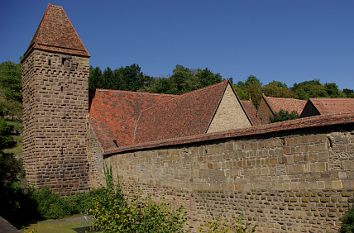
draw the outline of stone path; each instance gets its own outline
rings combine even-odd
[[[0,233],[20,233],[20,231],[18,230],[5,219],[0,216]]]

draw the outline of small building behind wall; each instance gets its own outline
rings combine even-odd
[[[306,103],[306,104],[300,116],[301,117],[305,117],[321,115],[339,114],[344,113],[353,113],[354,111],[354,98],[310,98]]]
[[[301,113],[306,103],[306,101],[292,98],[288,98],[270,97],[263,95],[262,94],[262,98],[257,110],[257,118],[260,120],[261,124],[266,124],[271,123],[271,121],[275,116],[275,114],[282,110],[284,110],[290,113],[295,112],[300,116]]]

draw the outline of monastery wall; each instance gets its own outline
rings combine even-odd
[[[189,224],[192,232],[202,223],[219,216],[229,218],[242,213],[248,223],[257,224],[257,232],[337,232],[340,226],[340,218],[349,207],[354,195],[354,126],[353,122],[338,124],[318,123],[302,127],[304,120],[297,120],[292,123],[278,123],[273,125],[216,134],[172,140],[125,148],[107,153],[104,162],[113,168],[113,178],[120,182],[127,195],[151,196],[157,199],[162,199],[176,206],[183,205],[190,216]]]

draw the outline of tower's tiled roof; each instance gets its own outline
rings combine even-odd
[[[292,98],[287,98],[271,97],[263,96],[266,101],[271,109],[273,113],[279,112],[281,110],[285,110],[289,112],[290,113],[294,111],[299,115],[300,115],[306,103],[306,101]]]
[[[143,111],[137,123],[135,135],[134,143],[140,143],[150,141],[187,136],[206,133],[209,126],[216,112],[228,84],[228,80],[223,82],[213,85],[178,96],[167,102],[161,103]]]
[[[257,110],[255,106],[254,105],[251,100],[241,100],[241,103],[245,111],[253,126],[260,125],[261,123],[259,119],[257,117]]]
[[[308,101],[311,101],[321,115],[334,114],[347,113],[354,112],[354,98],[312,98]]]
[[[89,57],[89,53],[84,46],[72,24],[64,11],[63,7],[49,4],[42,19],[32,40],[26,52],[24,57],[26,57],[33,49],[37,49],[51,52],[55,52],[74,55],[86,57]]]

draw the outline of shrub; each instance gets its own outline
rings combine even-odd
[[[213,220],[202,226],[199,230],[200,233],[254,233],[256,229],[256,225],[246,224],[244,222],[243,217],[241,214],[240,216],[233,221],[234,222],[227,221],[223,219],[217,218]]]
[[[271,120],[272,123],[277,122],[285,121],[289,120],[296,119],[299,117],[297,113],[294,111],[290,113],[288,111],[284,110],[280,110],[280,111],[275,113],[273,118]]]
[[[88,192],[78,194],[70,196],[60,196],[52,192],[47,188],[40,188],[42,189],[30,190],[29,193],[30,197],[35,201],[37,207],[37,211],[41,219],[55,219],[62,218],[68,215],[79,214],[87,214],[89,209],[93,208],[94,202],[93,200],[102,198],[106,195],[104,189],[99,189]]]
[[[53,193],[47,188],[41,188],[43,189],[33,190],[31,191],[31,195],[32,197],[35,201],[37,205],[37,210],[40,216],[45,219],[55,219],[64,217],[66,215],[70,214],[68,209],[67,206],[67,202],[65,202],[63,198],[62,198],[58,195]]]
[[[351,207],[342,218],[342,225],[340,231],[340,233],[353,233],[354,231],[354,207]]]
[[[95,203],[94,208],[90,209],[89,214],[94,217],[93,227],[98,230],[109,233],[109,232],[146,233],[153,232],[160,233],[176,233],[183,232],[183,225],[185,221],[185,214],[182,208],[180,208],[174,211],[169,208],[167,204],[159,204],[147,199],[148,200],[140,200],[136,199],[129,201],[125,199],[119,186],[107,188],[104,193],[100,198],[95,198]]]

